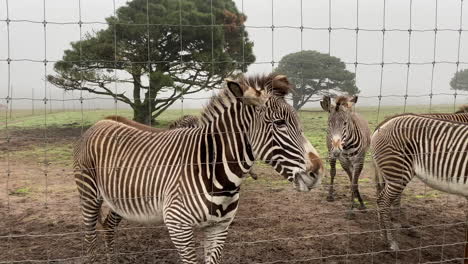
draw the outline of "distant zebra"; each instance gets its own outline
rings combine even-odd
[[[377,177],[383,180],[382,190],[378,192],[377,204],[380,223],[386,239],[394,251],[400,249],[391,232],[390,207],[394,202],[399,200],[404,189],[414,176],[418,177],[425,183],[435,189],[450,193],[468,197],[468,125],[464,123],[412,114],[404,114],[387,119],[378,126],[372,136],[371,147]]]
[[[366,209],[365,205],[359,191],[358,184],[358,180],[362,170],[366,152],[369,148],[370,142],[370,131],[367,121],[351,109],[358,100],[358,96],[339,96],[335,98],[335,104],[332,104],[330,96],[324,96],[322,101],[320,102],[323,109],[329,113],[327,136],[327,144],[329,155],[330,171],[331,179],[327,201],[334,201],[334,179],[336,175],[336,160],[338,159],[343,168],[348,175],[351,185],[351,204],[347,216],[349,218],[353,216],[353,210],[355,206],[354,198],[357,198],[360,204],[360,209]]]
[[[302,126],[294,110],[284,99],[292,87],[284,75],[271,74],[266,76],[243,77],[236,81],[227,80],[227,87],[211,100],[199,119],[200,125],[193,128],[182,128],[163,131],[148,127],[123,118],[106,119],[98,122],[85,132],[75,149],[74,157],[75,179],[80,195],[88,260],[94,261],[96,253],[96,223],[103,200],[111,209],[104,223],[105,242],[112,261],[115,228],[123,218],[141,222],[164,222],[183,263],[197,263],[193,227],[202,227],[205,233],[205,263],[219,263],[228,228],[236,213],[238,206],[240,185],[256,159],[264,160],[293,184],[297,191],[307,191],[319,185],[324,169],[318,153],[303,135]]]

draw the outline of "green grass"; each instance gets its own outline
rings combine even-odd
[[[12,119],[8,118],[8,128],[44,128],[45,126],[50,127],[86,127],[91,125],[109,115],[120,115],[126,117],[131,118],[133,114],[132,110],[126,109],[107,109],[105,110],[89,110],[81,112],[82,111],[60,111],[44,114],[44,112],[33,115],[25,113],[26,110],[15,110],[12,114]],[[157,120],[158,122],[157,127],[166,127],[171,122],[182,116],[182,111],[178,110],[166,110]],[[0,112],[0,130],[5,129],[6,125],[5,111]],[[190,109],[188,110],[184,110],[183,114],[187,114],[198,115],[201,111],[197,109],[194,110]]]
[[[16,110],[12,112],[12,118],[8,120],[8,128],[15,129],[22,129],[52,127],[88,127],[106,116],[116,114],[131,118],[132,116],[132,110],[128,109],[109,109],[107,110],[69,111],[60,111],[44,114],[44,112],[37,111],[33,116],[29,110]],[[305,135],[314,146],[322,157],[326,157],[327,153],[326,144],[327,113],[318,108],[314,108],[299,112],[299,116],[302,121]],[[387,117],[404,112],[402,106],[386,106],[379,109],[376,107],[359,107],[358,104],[357,111],[365,117],[369,122],[371,129]],[[166,110],[157,120],[158,122],[157,127],[164,127],[184,114],[199,115],[201,110],[197,109],[185,109],[183,113],[181,110]],[[54,146],[52,143],[48,148],[48,154],[59,159],[59,162],[64,161],[70,157],[68,152],[72,146]],[[20,157],[30,155],[43,154],[45,149],[38,147],[34,147],[33,149],[17,153]],[[427,104],[420,106],[407,106],[406,112],[421,113],[429,111]],[[431,110],[433,112],[453,112],[453,105],[434,105]],[[6,128],[5,119],[6,115],[5,111],[0,111],[0,132]]]
[[[32,145],[25,149],[14,151],[10,151],[8,159],[11,160],[32,160],[38,163],[44,164],[46,162],[50,164],[67,166],[71,165],[72,161],[72,156],[73,142],[66,144],[59,144],[51,143],[46,146],[42,145]],[[6,152],[0,153],[0,159],[6,159]]]
[[[31,192],[31,188],[26,186],[26,187],[17,188],[17,189],[11,191],[10,194],[10,195],[19,196],[26,196],[30,194]]]

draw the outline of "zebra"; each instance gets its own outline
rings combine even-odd
[[[195,243],[192,229],[199,226],[204,232],[205,263],[219,263],[228,228],[234,218],[238,207],[240,186],[255,160],[259,159],[266,162],[293,184],[296,191],[309,191],[319,185],[325,169],[317,151],[305,137],[297,114],[284,98],[292,88],[286,76],[273,73],[268,75],[241,76],[236,80],[227,79],[225,88],[211,99],[203,111],[197,127],[167,130],[161,131],[123,118],[105,119],[98,122],[84,133],[75,149],[74,158],[75,178],[80,197],[85,234],[87,260],[92,261],[96,260],[96,224],[102,202],[111,209],[103,225],[105,242],[109,261],[113,261],[115,228],[123,218],[139,222],[164,223],[183,263],[196,263]]]
[[[455,113],[428,113],[418,114],[410,113],[406,113],[404,114],[409,114],[420,115],[426,117],[442,119],[460,122],[464,123],[468,123],[468,105],[464,105],[459,108]],[[393,203],[394,208],[399,208],[400,213],[402,214],[405,219],[406,215],[405,211],[401,208],[401,197],[400,195]],[[383,179],[382,179],[378,177],[376,179],[376,186],[377,194],[378,196],[380,192],[383,188],[384,182],[383,184]],[[376,174],[377,176],[377,171]]]
[[[359,209],[365,209],[366,207],[359,192],[358,184],[358,180],[362,170],[366,152],[368,151],[370,143],[370,131],[367,121],[352,109],[358,100],[358,96],[339,96],[335,98],[335,104],[332,104],[330,96],[324,96],[320,103],[322,108],[329,113],[327,135],[326,140],[329,154],[330,174],[331,178],[329,192],[327,198],[328,201],[334,201],[334,179],[336,175],[336,160],[338,159],[343,168],[348,175],[351,185],[351,205],[346,215],[348,219],[354,216],[353,210],[355,206],[354,198],[357,198],[360,205]]]
[[[425,116],[412,114],[402,114],[388,119],[378,125],[371,138],[371,148],[376,174],[377,181],[384,182],[376,187],[378,192],[377,201],[379,220],[385,240],[389,243],[391,250],[399,250],[398,244],[395,240],[391,231],[390,208],[393,203],[400,200],[401,194],[408,183],[415,176],[434,189],[463,196],[468,197],[468,125],[464,123]]]

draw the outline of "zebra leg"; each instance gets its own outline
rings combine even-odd
[[[336,175],[336,159],[334,158],[329,158],[330,170],[330,177],[331,177],[330,181],[329,192],[327,197],[327,201],[331,202],[335,200],[334,194],[334,179]]]
[[[395,251],[399,250],[399,246],[394,238],[392,231],[393,227],[391,219],[391,205],[400,197],[404,187],[400,186],[393,186],[389,183],[386,183],[384,189],[380,193],[377,199],[378,213],[380,225],[381,228],[384,233],[384,237],[386,241],[390,244],[390,248]]]
[[[187,264],[197,264],[197,259],[193,234],[193,230],[192,226],[186,224],[170,223],[165,222],[168,229],[171,240],[176,248],[180,256],[182,263]]]
[[[122,219],[120,215],[113,211],[110,211],[106,218],[106,219],[103,225],[104,233],[104,239],[107,252],[107,262],[110,263],[116,263],[116,261],[114,253],[114,242],[115,230],[118,225]]]
[[[75,173],[75,181],[77,185],[80,197],[82,216],[84,228],[85,235],[86,253],[86,258],[88,263],[96,263],[96,243],[97,237],[96,226],[98,219],[100,216],[100,210],[102,203],[102,199],[100,199],[97,190],[97,186],[95,181],[93,177],[83,171],[80,173]]]
[[[358,200],[360,205],[359,210],[364,210],[367,208],[366,207],[360,194],[359,189],[359,178],[363,168],[364,158],[363,156],[358,163],[358,164],[354,166],[353,185],[352,184],[353,191]]]
[[[347,174],[349,178],[350,182],[351,198],[350,202],[350,206],[346,213],[346,216],[344,216],[348,219],[353,219],[355,215],[353,210],[355,206],[355,197],[356,195],[354,179],[352,169],[349,167],[350,163],[349,161],[344,161],[340,162],[343,168]]]
[[[222,251],[228,232],[229,224],[219,224],[219,223],[215,225],[204,229],[205,237],[205,264],[216,264],[220,263]]]

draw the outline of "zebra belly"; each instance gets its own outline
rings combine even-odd
[[[468,197],[468,184],[463,183],[463,176],[460,177],[460,182],[450,181],[446,178],[451,178],[455,179],[458,178],[454,175],[453,177],[447,177],[447,175],[435,175],[419,165],[415,165],[414,168],[416,176],[420,179],[426,184],[435,189],[452,194],[460,195],[463,196]]]
[[[118,204],[110,201],[113,199],[110,199],[103,194],[103,199],[105,203],[109,206],[111,210],[117,213],[125,219],[132,221],[143,223],[163,223],[163,213],[162,206],[157,206],[154,208],[150,208],[149,206],[145,206],[144,211],[146,212],[132,212],[125,207],[122,203]],[[157,202],[153,200],[153,204],[157,204]],[[144,204],[143,202],[139,204]]]

